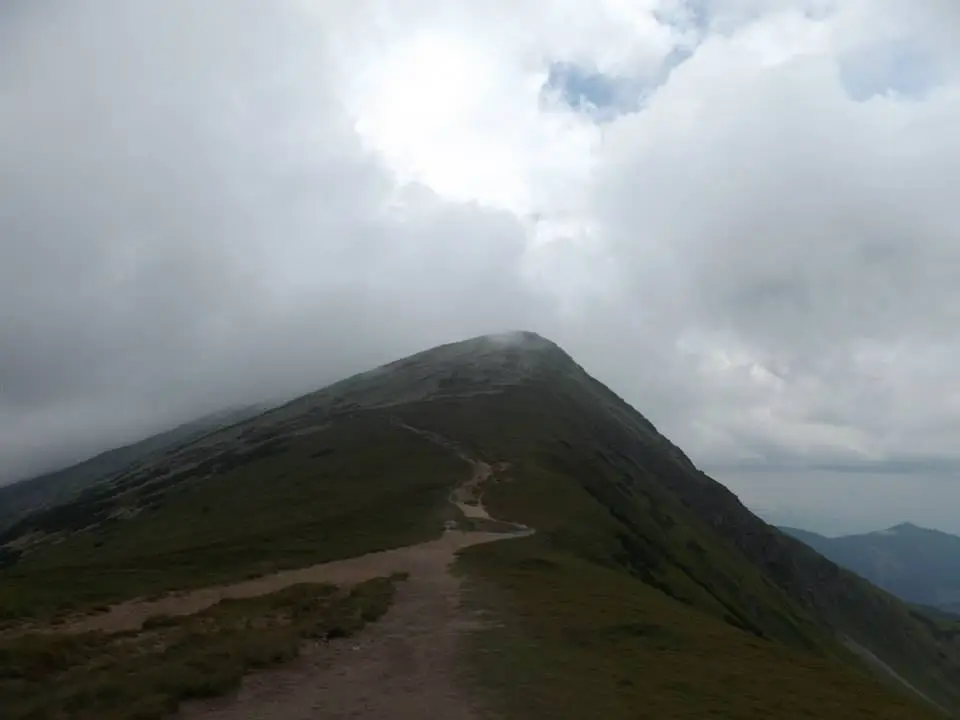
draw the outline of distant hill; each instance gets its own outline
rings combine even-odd
[[[0,487],[0,529],[10,524],[27,512],[67,501],[98,481],[115,475],[152,455],[197,438],[218,428],[247,419],[264,410],[264,407],[251,405],[225,410],[210,414],[131,444],[103,452],[89,459],[62,469],[6,485]]]
[[[156,453],[60,505],[26,515],[0,534],[9,562],[0,572],[0,617],[10,624],[47,622],[131,598],[230,582],[442,538],[447,527],[482,523],[449,502],[452,489],[471,474],[466,457],[482,460],[489,471],[475,488],[492,518],[533,528],[529,537],[479,545],[463,552],[456,566],[464,605],[476,613],[462,645],[464,672],[491,712],[507,720],[657,717],[914,720],[938,716],[934,704],[960,712],[960,644],[950,620],[934,621],[755,516],[729,490],[710,478],[636,410],[589,374],[558,346],[533,332],[480,337],[440,346],[355,376],[257,416]],[[99,667],[75,644],[62,656],[41,643],[31,675],[0,686],[0,699],[52,717],[70,716],[71,703],[109,703],[126,688],[126,668],[95,675],[106,690],[72,686],[73,695],[47,696],[42,689],[83,675],[77,667]],[[202,682],[225,667],[197,662],[169,682],[193,682],[211,695],[221,686]],[[9,673],[20,673],[16,650],[4,649],[0,632],[0,657],[12,658]],[[163,642],[135,660],[141,670]]]
[[[853,571],[880,587],[907,601],[951,611],[960,611],[960,537],[940,531],[919,527],[910,523],[903,523],[885,530],[831,538],[796,528],[780,528],[785,532],[797,538],[840,565]]]

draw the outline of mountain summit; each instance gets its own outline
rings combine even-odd
[[[424,401],[441,397],[468,397],[477,393],[490,393],[518,384],[534,375],[574,370],[578,367],[571,357],[556,344],[533,332],[517,331],[508,333],[485,335],[435,347],[353,376],[321,390],[293,401],[285,409],[292,413],[345,407],[370,408]]]
[[[476,715],[470,696],[502,718],[662,717],[797,718],[918,718],[936,716],[935,707],[960,708],[960,654],[949,628],[935,633],[927,618],[757,518],[614,392],[590,376],[562,348],[533,332],[475,337],[402,358],[133,464],[65,504],[29,514],[0,535],[0,613],[15,629],[59,619],[61,628],[123,631],[37,655],[61,659],[10,685],[0,681],[0,706],[56,716],[81,705],[89,717],[106,717],[135,687],[168,709],[197,693],[218,694],[235,687],[243,673],[291,657],[306,637],[321,660],[305,674],[284,676],[293,699],[239,700],[232,717],[292,715],[305,696],[322,712],[330,702],[357,714],[371,707],[413,707],[453,717]],[[377,581],[377,609],[331,610],[317,598],[369,599],[367,590],[300,588],[309,580],[339,584]],[[29,658],[29,643],[10,649],[0,637],[0,657]],[[359,631],[365,639],[343,653],[338,638]],[[391,603],[381,629],[362,630]],[[88,683],[114,681],[110,691],[94,693]],[[53,697],[40,690],[60,683],[69,689]],[[194,670],[160,673],[164,661]],[[455,680],[462,675],[473,680],[468,696]],[[221,596],[245,603],[211,606]],[[455,637],[456,628],[477,628],[470,636]],[[369,682],[341,683],[341,676],[368,678]],[[188,619],[153,618],[174,612]],[[453,575],[446,569],[458,551]]]
[[[937,532],[932,530],[926,529],[909,522],[904,522],[891,527],[884,531],[879,532],[902,534],[911,534],[918,533]]]

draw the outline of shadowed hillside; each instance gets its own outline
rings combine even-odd
[[[0,487],[0,528],[7,526],[26,513],[42,507],[66,502],[85,488],[109,478],[155,454],[195,439],[220,427],[248,419],[265,408],[257,406],[249,406],[212,414],[125,446],[101,453],[89,459],[62,469]]]

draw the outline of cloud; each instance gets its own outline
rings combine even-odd
[[[391,172],[362,148],[330,80],[329,48],[307,14],[248,2],[202,11],[190,2],[134,5],[118,2],[22,11],[18,41],[4,66],[0,185],[3,190],[0,337],[0,435],[9,475],[121,434],[134,433],[207,405],[314,386],[364,365],[469,331],[498,329],[509,308],[529,306],[516,274],[525,234],[515,219],[495,209],[445,202],[427,188],[397,191]],[[489,294],[487,303],[476,303],[478,288]]]
[[[956,92],[949,86],[933,92],[924,104],[883,97],[860,103],[845,93],[823,29],[796,30],[795,36],[809,39],[792,55],[767,62],[757,27],[738,35],[710,38],[672,77],[644,113],[621,117],[606,137],[610,160],[597,162],[608,171],[597,191],[609,224],[603,233],[620,257],[636,261],[624,270],[638,297],[666,296],[667,327],[710,353],[740,356],[716,367],[724,389],[747,383],[754,391],[752,402],[739,393],[734,407],[716,403],[715,393],[697,393],[695,400],[707,404],[694,414],[719,412],[716,424],[736,425],[743,413],[770,413],[764,428],[756,416],[754,435],[764,434],[779,447],[807,452],[803,433],[832,432],[838,449],[866,456],[904,452],[917,441],[917,433],[901,434],[907,424],[923,425],[935,405],[939,423],[956,423],[952,408],[928,395],[920,413],[912,401],[930,380],[949,383],[954,341],[947,329],[954,321],[950,298],[960,256],[953,240],[955,225],[944,190],[960,169],[945,148],[954,142],[941,132],[917,133],[920,126],[937,127],[956,112]],[[650,252],[636,253],[638,246],[657,248],[653,265]],[[677,410],[688,418],[694,411],[685,406]]]
[[[957,4],[944,1],[909,6],[892,0],[755,0],[441,3],[418,0],[133,3],[72,1],[9,4],[0,15],[0,384],[0,480],[22,475],[224,404],[301,391],[435,343],[523,326],[553,337],[734,488],[759,498],[758,486],[722,468],[782,467],[765,486],[789,498],[801,469],[840,463],[875,469],[895,462],[954,462],[960,417],[955,368],[960,249],[953,195],[959,177],[960,62]]]

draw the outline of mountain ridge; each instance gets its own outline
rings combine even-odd
[[[830,537],[788,527],[780,528],[785,532],[796,537],[829,558],[908,602],[954,612],[960,609],[960,536],[934,529],[921,527],[908,521],[882,530]]]
[[[0,531],[23,514],[42,506],[64,502],[84,489],[142,460],[149,455],[198,438],[214,429],[246,419],[265,408],[254,404],[234,407],[210,413],[132,442],[102,451],[78,462],[37,475],[19,479],[0,485]]]
[[[0,618],[28,624],[163,592],[204,587],[428,541],[449,526],[482,523],[450,503],[451,479],[465,470],[455,447],[491,468],[475,488],[493,517],[536,529],[535,536],[465,550],[458,564],[478,611],[497,617],[497,624],[477,632],[484,649],[465,661],[493,693],[490,700],[505,717],[579,717],[602,706],[610,718],[635,717],[640,707],[658,707],[659,716],[718,714],[725,717],[923,717],[925,711],[894,678],[888,691],[866,677],[866,668],[844,644],[847,637],[941,706],[960,707],[958,649],[891,597],[755,517],[728,489],[715,482],[615,392],[592,377],[557,345],[532,332],[480,337],[432,348],[355,376],[162,453],[158,458],[87,489],[71,503],[32,514],[0,537],[0,545],[17,551],[11,566],[0,572]],[[697,684],[681,682],[681,666],[704,678]],[[515,672],[504,674],[488,657],[500,657]]]

